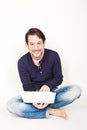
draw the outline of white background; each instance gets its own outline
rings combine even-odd
[[[0,97],[5,98],[5,99],[9,97],[10,98],[15,95],[19,94],[21,89],[22,89],[22,85],[19,78],[17,67],[17,63],[18,59],[28,51],[25,45],[25,34],[28,29],[32,27],[36,27],[41,29],[45,34],[47,39],[46,42],[46,48],[49,48],[58,51],[59,54],[61,58],[64,80],[62,86],[64,85],[73,84],[77,84],[81,87],[82,91],[82,97],[86,97],[87,95],[87,1],[85,0],[0,0]]]

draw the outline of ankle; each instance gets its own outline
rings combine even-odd
[[[49,110],[49,114],[52,115],[54,114],[55,109],[51,108]]]

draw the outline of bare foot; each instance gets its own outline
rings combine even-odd
[[[51,115],[61,117],[65,119],[67,119],[67,115],[65,111],[61,109],[57,108],[58,109],[54,109],[50,108],[49,113]]]

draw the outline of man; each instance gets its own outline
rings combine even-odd
[[[69,85],[64,87],[58,88],[58,86],[62,83],[63,79],[62,71],[61,62],[60,58],[57,52],[52,50],[46,49],[45,48],[45,40],[46,40],[45,36],[43,32],[37,28],[32,28],[28,30],[29,31],[25,34],[25,38],[27,49],[28,47],[29,52],[27,53],[18,60],[18,69],[21,81],[22,82],[24,91],[38,91],[36,90],[43,91],[52,91],[56,93],[55,102],[51,104],[48,104],[44,102],[42,103],[24,103],[22,99],[23,98],[19,96],[14,98],[9,101],[7,107],[8,111],[19,116],[25,117],[28,118],[48,118],[50,114],[51,115],[61,117],[65,119],[67,118],[67,115],[65,111],[60,108],[71,103],[81,96],[81,91],[79,87],[75,85]]]

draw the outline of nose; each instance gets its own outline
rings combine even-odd
[[[36,44],[34,47],[35,50],[38,50],[38,46]]]

